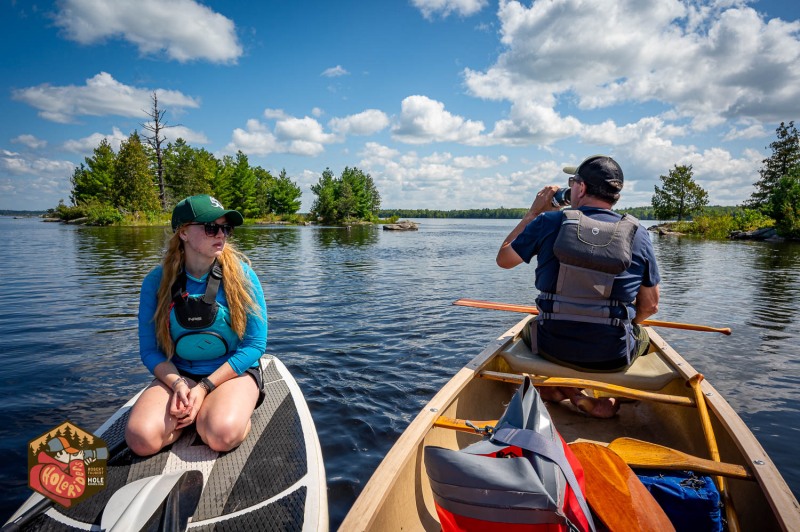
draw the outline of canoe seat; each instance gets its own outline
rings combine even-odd
[[[661,390],[671,381],[679,377],[678,373],[669,366],[656,351],[640,357],[626,371],[601,373],[595,372],[584,372],[556,364],[534,354],[522,340],[518,338],[505,350],[499,354],[515,372],[552,377],[589,379],[641,390]]]

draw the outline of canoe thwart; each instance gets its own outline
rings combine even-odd
[[[543,376],[529,375],[535,386],[564,387],[572,387],[590,389],[633,399],[646,400],[681,406],[695,406],[695,400],[689,397],[664,394],[639,390],[622,386],[585,379],[547,377]],[[479,377],[491,380],[513,383],[519,383],[523,381],[524,375],[487,371],[480,372]]]

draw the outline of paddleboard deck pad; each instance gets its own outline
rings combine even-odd
[[[240,446],[227,453],[216,453],[203,443],[192,427],[186,428],[178,441],[155,455],[145,458],[138,457],[124,446],[124,431],[131,408],[141,393],[131,399],[95,432],[105,441],[112,455],[108,459],[106,489],[68,510],[56,504],[25,525],[25,530],[101,530],[101,518],[106,505],[116,491],[140,479],[174,472],[195,470],[202,472],[203,488],[196,509],[188,522],[188,530],[199,531],[282,530],[328,530],[327,490],[320,445],[311,415],[299,387],[285,366],[275,357],[264,355],[261,360],[265,397],[263,403],[253,412],[251,432]],[[14,519],[44,498],[35,493],[9,521]],[[145,528],[155,530],[159,528],[164,509],[162,504]]]

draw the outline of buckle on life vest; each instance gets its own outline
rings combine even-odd
[[[475,425],[469,420],[465,420],[465,424],[479,434],[484,434],[491,435],[494,433],[495,427],[491,426],[492,425],[487,425],[481,428]]]

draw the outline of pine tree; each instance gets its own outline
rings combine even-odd
[[[771,212],[774,203],[770,200],[775,189],[782,177],[786,176],[792,168],[800,164],[800,138],[792,120],[787,126],[783,121],[776,130],[777,139],[768,146],[773,151],[769,157],[762,160],[763,166],[759,172],[760,180],[753,184],[756,188],[746,206],[752,208],[758,209],[770,216],[777,218],[776,213]]]
[[[114,174],[114,182],[117,193],[116,198],[116,206],[122,210],[133,212],[156,212],[161,210],[155,178],[150,164],[150,160],[137,132],[135,131],[121,145]]]
[[[282,169],[278,178],[273,180],[272,187],[269,193],[269,203],[271,210],[277,214],[294,214],[300,209],[302,192],[299,186],[288,177],[285,169]]]
[[[253,216],[258,213],[257,197],[256,192],[256,175],[249,165],[248,158],[242,151],[238,151],[235,160],[230,177],[230,187],[224,204],[228,208],[237,210],[245,216]]]
[[[680,221],[685,217],[693,213],[700,212],[708,203],[707,192],[693,180],[691,165],[675,165],[674,169],[669,171],[667,176],[660,175],[664,188],[655,187],[655,192],[652,198],[652,204],[656,218],[660,220],[675,218]]]
[[[85,167],[83,164],[75,170],[71,179],[72,185],[71,199],[74,205],[96,202],[112,205],[115,196],[114,183],[114,170],[117,157],[107,139],[104,138],[93,151],[93,156],[85,158]]]

